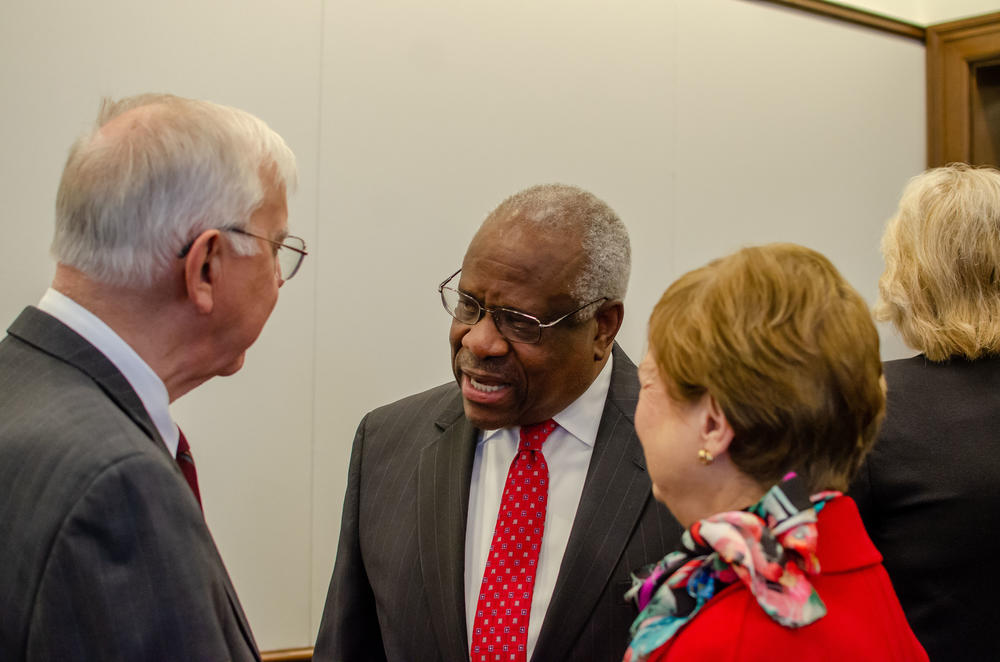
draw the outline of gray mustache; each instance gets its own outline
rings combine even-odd
[[[483,359],[479,359],[465,349],[461,349],[457,354],[455,360],[455,367],[460,371],[470,371],[486,374],[506,382],[510,376],[510,371],[507,365],[507,359],[502,357],[490,357]]]

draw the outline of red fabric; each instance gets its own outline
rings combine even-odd
[[[199,504],[201,507],[201,501],[197,478],[197,473],[193,457],[190,451],[190,447],[183,432],[179,430],[179,442],[176,456],[176,460],[184,476]]]
[[[479,596],[472,634],[471,662],[526,661],[528,627],[534,579],[545,520],[548,484],[548,471],[541,445],[558,425],[551,420],[521,429],[518,451],[509,469]]]
[[[777,660],[792,662],[925,662],[928,657],[910,629],[882,563],[882,558],[865,531],[855,504],[849,497],[840,497],[829,502],[818,514],[819,546],[817,551],[822,570],[820,575],[809,578],[829,612],[817,622],[799,629],[785,628],[774,621],[758,606],[751,593],[740,583],[731,585],[718,594],[672,639],[647,659],[656,662],[673,662],[691,660],[719,662],[773,662]]]

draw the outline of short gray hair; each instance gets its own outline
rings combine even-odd
[[[616,213],[603,201],[585,190],[565,184],[544,184],[531,187],[506,198],[487,218],[517,218],[545,231],[568,232],[579,233],[585,258],[584,263],[569,294],[581,305],[602,297],[623,301],[627,291],[631,265],[630,241],[626,227]],[[586,319],[596,311],[596,306],[580,312],[576,318],[579,322]]]
[[[163,94],[145,94],[116,101],[103,99],[95,126],[72,145],[57,194],[55,235],[50,249],[59,262],[78,269],[96,281],[116,285],[150,286],[166,269],[186,243],[208,228],[246,227],[253,212],[261,205],[265,194],[262,176],[272,177],[273,183],[289,192],[296,187],[296,159],[282,138],[261,120],[245,111],[208,102]],[[251,239],[234,234],[228,238],[241,254],[252,254],[258,249]],[[129,126],[103,131],[116,117]]]

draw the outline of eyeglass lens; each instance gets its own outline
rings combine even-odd
[[[285,246],[279,246],[277,255],[279,267],[281,271],[281,276],[284,280],[288,280],[293,277],[300,267],[304,257],[304,254],[292,249],[305,250],[305,244],[303,240],[294,236],[286,236]]]
[[[538,320],[518,312],[502,308],[489,311],[499,332],[505,339],[518,342],[533,343],[540,339],[540,324]],[[450,287],[441,287],[441,293],[442,301],[447,311],[457,320],[465,324],[474,325],[481,319],[484,310],[477,300],[472,297]]]

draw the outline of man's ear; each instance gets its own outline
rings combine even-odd
[[[222,247],[221,234],[218,230],[212,229],[204,232],[195,239],[185,259],[184,272],[186,291],[188,297],[200,314],[210,314],[214,307],[214,300],[218,278],[221,274],[221,251]]]
[[[599,308],[594,318],[596,322],[596,329],[594,339],[594,361],[600,361],[610,352],[614,340],[621,326],[624,315],[624,309],[623,302],[615,300],[606,302]]]
[[[734,436],[734,432],[720,404],[712,394],[706,393],[699,405],[702,409],[699,425],[702,447],[716,457],[727,451]]]

